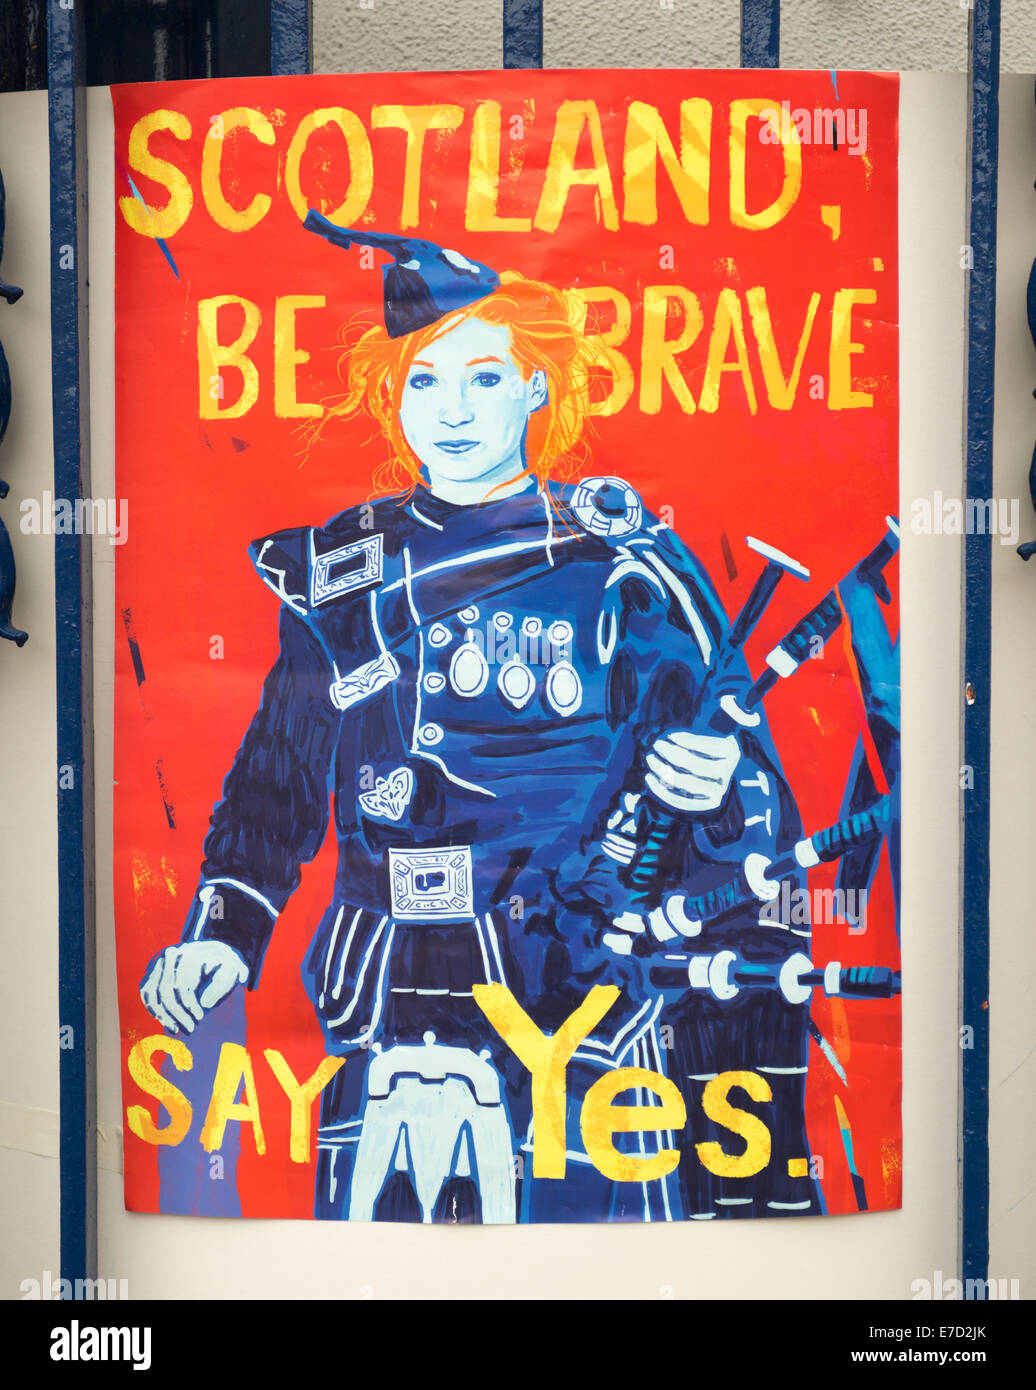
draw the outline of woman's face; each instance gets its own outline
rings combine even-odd
[[[470,317],[422,348],[410,366],[403,385],[399,414],[404,436],[419,461],[428,469],[430,476],[463,483],[483,479],[493,483],[507,482],[525,468],[522,446],[528,417],[547,400],[546,375],[536,370],[527,382],[511,356],[510,329]]]

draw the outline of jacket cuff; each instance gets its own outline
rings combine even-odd
[[[242,882],[227,878],[215,878],[201,881],[183,932],[182,941],[215,940],[223,942],[239,952],[249,969],[247,987],[252,990],[257,986],[263,962],[278,914],[274,905],[257,890]]]

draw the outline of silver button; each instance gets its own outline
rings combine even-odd
[[[433,746],[442,741],[444,734],[442,727],[434,723],[427,723],[420,728],[419,737],[421,743],[427,746]]]
[[[464,644],[455,651],[450,665],[449,674],[450,685],[457,694],[469,698],[479,696],[485,688],[488,681],[489,671],[488,663],[477,645],[469,642]]]
[[[442,624],[437,622],[430,629],[428,635],[429,643],[436,648],[444,646],[452,640],[452,634],[450,630]]]
[[[515,709],[522,709],[530,701],[535,688],[535,677],[527,665],[517,659],[513,659],[502,667],[498,679],[498,687],[501,693]]]
[[[431,672],[426,675],[423,682],[424,688],[428,693],[437,693],[445,687],[446,679],[441,673],[435,672]]]
[[[567,717],[579,709],[582,702],[582,686],[578,675],[573,666],[566,660],[552,666],[547,676],[546,691],[548,701],[558,714]]]

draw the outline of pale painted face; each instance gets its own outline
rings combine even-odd
[[[535,370],[527,382],[511,356],[510,329],[471,317],[422,348],[408,370],[401,397],[399,418],[406,440],[420,462],[427,468],[434,491],[438,480],[445,485],[484,483],[487,489],[510,481],[524,471],[523,441],[529,416],[547,400],[546,374]]]

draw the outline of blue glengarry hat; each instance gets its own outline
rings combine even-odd
[[[316,211],[310,210],[305,218],[304,229],[320,234],[337,246],[348,249],[351,245],[368,246],[387,252],[393,259],[383,267],[385,327],[390,337],[397,338],[429,325],[491,294],[501,284],[497,272],[460,254],[423,239],[341,228]]]

